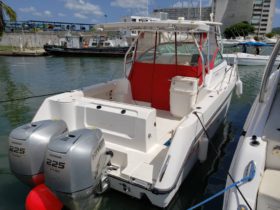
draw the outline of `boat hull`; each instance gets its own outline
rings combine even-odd
[[[266,89],[266,101],[261,103],[259,101],[259,96],[257,96],[250,110],[243,128],[244,134],[240,136],[237,147],[230,166],[229,172],[234,180],[238,181],[242,179],[250,161],[254,161],[256,168],[256,174],[251,181],[239,186],[239,190],[242,192],[242,196],[235,187],[226,192],[224,196],[223,210],[234,210],[243,208],[247,209],[247,201],[252,209],[263,209],[258,206],[258,200],[260,185],[263,179],[265,170],[268,169],[267,162],[267,154],[269,141],[266,138],[265,129],[267,128],[267,124],[269,120],[269,115],[278,115],[274,111],[273,113],[271,107],[274,102],[278,84],[277,78],[279,77],[279,71],[277,71],[270,75],[269,88]],[[229,186],[233,183],[229,175],[227,178],[226,186]],[[253,145],[253,137],[254,135],[258,143],[259,144]],[[279,209],[278,207],[268,208],[271,209]],[[246,201],[244,200],[243,195],[246,199]],[[279,106],[277,103],[277,110]]]
[[[113,176],[109,176],[110,188],[135,198],[140,199],[144,197],[147,197],[153,205],[164,208],[168,206],[183,182],[186,178],[190,172],[194,165],[198,160],[199,145],[198,140],[205,134],[202,129],[195,138],[197,140],[192,149],[190,156],[186,155],[184,165],[178,178],[176,185],[172,190],[164,192],[155,192],[152,190],[147,189],[143,186],[139,185],[140,184],[136,185],[118,177]],[[232,91],[234,87],[234,85],[220,98],[224,100],[217,100],[221,102],[213,115],[205,125],[207,129],[208,135],[212,138],[216,132],[218,128],[225,118],[229,107],[232,95]],[[176,176],[176,174],[173,175]]]
[[[124,57],[129,47],[101,47],[77,48],[65,48],[53,45],[45,45],[44,48],[46,52],[50,55],[59,56],[86,56],[105,57]]]
[[[223,55],[226,60],[231,64],[234,64],[235,57],[237,59],[238,65],[251,66],[265,66],[267,63],[269,59],[269,56],[259,55],[248,54],[242,53],[239,53],[235,54],[225,54]],[[280,64],[280,58],[278,58],[276,62],[276,65]]]

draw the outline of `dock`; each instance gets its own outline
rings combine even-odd
[[[35,56],[46,56],[47,54],[44,49],[34,49],[36,50],[31,49],[19,50],[15,49],[5,50],[1,50],[0,48],[0,56],[32,56],[30,57]]]

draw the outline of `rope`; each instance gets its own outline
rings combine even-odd
[[[188,209],[188,210],[192,210],[197,208],[205,204],[219,196],[223,194],[227,191],[234,187],[239,187],[237,186],[248,182],[252,180],[252,178],[250,174],[249,176],[247,176],[238,181],[233,183],[217,193],[203,201]],[[255,175],[254,173],[253,177]]]
[[[1,100],[0,103],[7,103],[17,101],[26,100],[30,99],[43,97],[50,96],[63,93],[68,92],[70,91],[61,91],[59,92],[49,93],[40,95],[30,96],[21,98],[17,98],[8,100]]]
[[[227,170],[226,172],[227,174],[233,183],[234,184],[232,184],[226,188],[227,190],[223,190],[217,193],[219,195],[214,195],[202,202],[201,202],[199,206],[200,206],[206,203],[222,194],[226,191],[228,190],[228,187],[236,187],[236,188],[240,194],[246,204],[250,210],[252,210],[252,208],[241,191],[240,190],[238,186],[242,181],[243,183],[245,179],[249,177],[246,177],[242,179],[237,182],[236,183],[232,176]],[[198,119],[200,123],[207,138],[210,139],[210,137],[206,129],[196,111],[192,113],[198,118]],[[209,141],[210,144],[212,148],[216,154],[220,154],[219,153],[216,149],[212,142],[213,141]],[[187,210],[191,210],[198,207],[198,204],[193,207],[192,207]]]

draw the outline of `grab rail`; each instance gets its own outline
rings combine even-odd
[[[267,83],[271,74],[272,71],[277,57],[280,50],[280,40],[279,38],[273,50],[269,60],[265,68],[265,72],[263,77],[262,82],[260,93],[259,100],[260,103],[263,103],[265,99],[264,100],[266,89]]]
[[[192,36],[195,42],[195,44],[199,52],[202,62],[202,74],[203,80],[202,85],[204,88],[205,84],[205,75],[206,77],[205,67],[206,63],[205,65],[205,61],[202,50],[199,45],[193,33]]]
[[[136,52],[130,52],[135,50],[135,47],[134,47],[136,44],[140,36],[143,32],[140,32],[136,39],[133,41],[125,55],[124,62],[124,75],[127,79],[127,71],[126,67],[128,63],[132,63],[133,62],[135,58],[134,57],[134,53]],[[132,61],[128,62],[127,61],[127,60],[128,55],[132,54]]]

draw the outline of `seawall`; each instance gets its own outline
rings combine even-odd
[[[23,48],[42,48],[46,43],[53,44],[59,44],[59,39],[67,34],[67,32],[38,32],[34,33],[28,32],[26,33],[5,33],[0,39],[0,46],[9,46]],[[79,32],[71,32],[72,35],[78,35],[76,34],[83,35],[92,35],[92,33],[86,32],[83,33]]]

